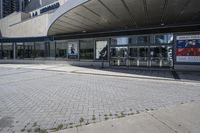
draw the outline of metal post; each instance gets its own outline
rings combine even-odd
[[[101,58],[102,56],[102,69],[104,69],[104,58],[102,54]]]
[[[16,58],[16,43],[13,43],[13,60],[17,59]]]

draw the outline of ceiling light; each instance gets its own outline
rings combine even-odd
[[[166,24],[162,23],[159,25],[163,26]]]

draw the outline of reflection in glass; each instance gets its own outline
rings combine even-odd
[[[150,57],[160,57],[160,47],[158,46],[153,46],[155,47],[150,47]]]
[[[49,57],[51,58],[55,58],[56,55],[55,50],[55,42],[53,41],[49,43],[49,48],[50,46],[49,50],[50,48],[49,53]]]
[[[138,54],[137,48],[130,48],[129,52],[129,56],[132,57],[137,57],[138,56],[137,52]]]
[[[16,58],[19,59],[23,59],[24,57],[24,44],[22,43],[16,43]]]
[[[138,39],[137,43],[140,44],[145,44],[149,43],[150,38],[149,40],[149,38],[151,37],[147,36],[139,36]]]
[[[142,67],[144,66],[147,67],[148,65],[148,47],[140,47],[139,50],[139,66],[143,66]]]
[[[148,52],[148,48],[144,47],[140,47],[142,48],[139,48],[139,57],[147,57]]]
[[[67,54],[68,46],[67,41],[60,41],[56,42],[56,57],[59,58],[67,58]]]
[[[132,47],[129,49],[129,53],[130,59],[129,57],[130,62],[130,66],[137,66],[138,64],[138,48],[136,47]]]
[[[123,66],[127,65],[128,57],[128,47],[114,47],[112,48],[111,49],[111,54],[110,52],[111,57],[111,61],[112,65]]]
[[[117,47],[115,48],[111,48],[111,57],[121,57],[119,58],[124,57],[128,57],[128,48],[126,47]]]
[[[1,43],[0,44],[0,59],[3,59],[3,47]]]
[[[48,53],[47,48],[47,43],[45,42],[35,42],[35,57],[38,58],[42,58],[47,57],[47,51]]]
[[[24,44],[24,58],[33,58],[35,57],[34,53],[35,55],[34,51],[35,53],[34,46],[34,42],[27,42],[25,43]]]
[[[120,37],[116,38],[112,38],[111,41],[111,45],[128,45],[129,43],[129,38],[127,37]]]
[[[173,34],[166,34],[162,35],[156,35],[155,38],[155,43],[158,44],[171,44],[173,41]]]
[[[137,36],[131,36],[133,37],[129,37],[129,44],[132,45],[136,45],[137,43]]]
[[[3,58],[6,59],[13,59],[13,43],[3,43],[3,48],[2,46],[3,50]]]
[[[151,46],[150,49],[150,66],[153,67],[160,67],[161,63],[160,65],[161,58],[159,57],[161,57],[160,46],[159,45],[157,46]]]
[[[94,58],[94,41],[92,40],[81,40],[80,43],[80,59],[84,59],[93,60]]]

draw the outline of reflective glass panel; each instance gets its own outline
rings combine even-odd
[[[59,58],[67,58],[67,51],[68,53],[67,49],[68,51],[68,46],[67,41],[57,41],[56,44],[56,57]]]
[[[13,43],[3,43],[3,48],[2,46],[3,50],[3,58],[6,59],[13,59]]]
[[[35,42],[27,42],[25,43],[24,44],[24,58],[34,58],[35,56],[34,43]]]
[[[158,44],[169,44],[173,43],[173,34],[165,34],[163,35],[155,35],[155,43]]]
[[[92,40],[81,40],[80,43],[80,59],[86,59],[93,60],[94,58],[94,41]]]

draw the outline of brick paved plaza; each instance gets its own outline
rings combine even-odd
[[[114,118],[122,117],[126,115],[131,115],[136,114],[142,111],[154,110],[160,108],[181,104],[194,101],[200,101],[200,84],[197,82],[185,82],[165,80],[141,79],[111,76],[95,75],[65,72],[41,70],[37,70],[32,68],[28,68],[6,67],[2,65],[0,67],[0,133],[37,132],[37,128],[50,130],[55,128],[60,129],[76,127],[81,124],[86,124],[103,121]]]

